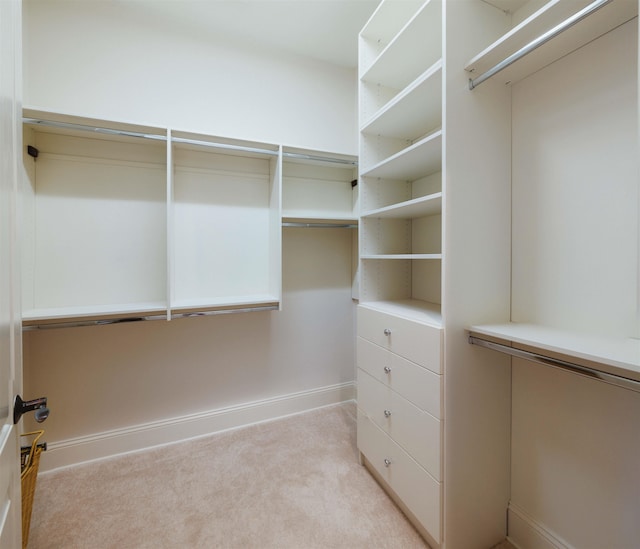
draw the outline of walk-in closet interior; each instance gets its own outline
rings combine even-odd
[[[22,0],[22,164],[20,206],[20,237],[24,395],[48,397],[47,451],[40,464],[43,472],[353,400],[357,403],[357,444],[361,462],[434,549],[488,549],[506,538],[519,548],[633,549],[640,538],[640,223],[638,104],[638,0],[288,0],[284,1]],[[326,56],[313,54],[304,27],[325,21]],[[329,41],[345,54],[330,58]]]

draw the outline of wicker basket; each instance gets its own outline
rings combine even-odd
[[[21,434],[22,437],[32,437],[31,443],[26,446],[21,446],[21,478],[22,500],[22,545],[23,549],[27,548],[29,534],[31,517],[40,457],[42,451],[46,450],[46,444],[39,443],[40,438],[45,434],[43,430]]]

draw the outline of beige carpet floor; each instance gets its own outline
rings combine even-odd
[[[409,549],[426,547],[422,539],[358,461],[355,430],[355,404],[345,403],[188,442],[91,463],[39,475],[28,549],[97,549],[192,548],[267,549],[362,548]]]

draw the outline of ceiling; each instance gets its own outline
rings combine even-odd
[[[163,20],[167,24],[195,35],[204,35],[231,42],[238,42],[275,53],[295,54],[349,68],[357,67],[357,35],[381,0],[111,0],[116,4],[150,18]]]

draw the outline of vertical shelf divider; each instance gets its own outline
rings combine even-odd
[[[174,275],[173,271],[174,253],[174,234],[173,211],[173,153],[172,131],[168,127],[166,144],[167,148],[166,157],[167,155],[167,185],[166,208],[167,213],[166,230],[167,260],[167,272],[166,276],[167,284],[167,321],[171,320],[173,297],[173,287]]]

